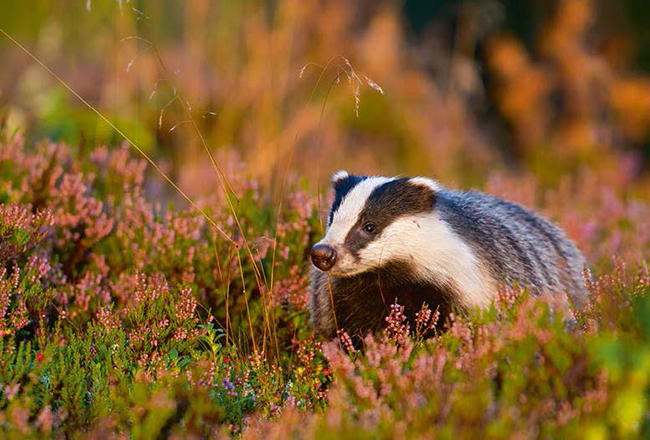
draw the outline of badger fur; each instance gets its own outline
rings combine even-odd
[[[454,308],[466,310],[487,308],[495,298],[499,285],[520,286],[534,295],[568,295],[575,307],[582,307],[586,296],[583,274],[585,259],[558,226],[516,204],[478,192],[449,190],[429,178],[393,178],[377,176],[356,176],[340,170],[331,179],[336,194],[328,216],[326,235],[311,248],[311,259],[314,266],[308,306],[313,326],[324,337],[334,337],[340,328],[352,336],[362,336],[383,326],[391,304],[396,301],[405,307],[407,318],[412,319],[425,302],[432,309],[439,309],[444,316]]]

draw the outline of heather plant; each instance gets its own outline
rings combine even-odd
[[[29,152],[18,137],[4,145],[3,165],[11,162],[13,170],[4,174],[6,204],[2,206],[2,247],[8,249],[0,278],[0,327],[3,343],[3,427],[7,433],[28,433],[35,425],[27,423],[34,414],[43,412],[43,432],[54,429],[69,433],[79,429],[128,429],[136,436],[172,431],[169,426],[194,420],[198,432],[208,433],[224,425],[236,433],[248,415],[261,410],[271,415],[289,399],[304,409],[323,399],[324,376],[311,377],[326,362],[318,353],[318,344],[306,341],[305,287],[307,267],[303,263],[303,254],[317,221],[303,191],[290,195],[285,212],[278,221],[281,244],[273,261],[269,245],[255,244],[255,260],[248,262],[240,249],[226,247],[202,216],[190,210],[156,206],[144,198],[141,162],[130,159],[124,149],[91,152],[85,162],[72,162],[69,147],[44,143]],[[253,186],[240,188],[240,220],[247,235],[268,241],[272,207],[257,203],[260,197]],[[256,290],[255,275],[258,266],[270,274],[275,262],[278,291]],[[187,408],[187,393],[200,400],[194,386],[204,387],[206,403],[182,416]],[[43,158],[54,150],[57,154],[56,177],[47,178]],[[232,219],[226,214],[215,218],[232,231]],[[113,179],[126,182],[114,190],[105,181]],[[145,405],[144,413],[130,413],[136,405]],[[25,183],[48,180],[46,188]],[[102,182],[94,180],[102,172]],[[295,357],[297,369],[289,360]]]
[[[318,341],[310,333],[304,308],[309,270],[304,251],[321,231],[314,202],[305,190],[292,190],[279,221],[276,246],[267,225],[275,213],[273,205],[264,205],[254,183],[240,189],[239,219],[247,235],[254,238],[254,260],[245,259],[243,235],[238,249],[229,248],[194,210],[150,203],[143,187],[145,169],[123,149],[91,151],[80,167],[70,160],[72,147],[57,145],[61,161],[47,189],[23,183],[43,177],[40,158],[53,148],[48,142],[28,149],[17,137],[5,143],[3,162],[10,161],[15,172],[4,174],[6,203],[2,208],[2,244],[10,249],[0,279],[0,353],[0,426],[7,437],[67,435],[82,431],[100,435],[127,433],[134,437],[199,435],[285,436],[356,435],[373,437],[472,436],[508,437],[517,432],[526,436],[634,435],[645,432],[649,346],[646,319],[650,281],[647,262],[633,258],[644,253],[645,242],[637,241],[637,250],[584,270],[591,299],[584,310],[574,310],[560,302],[530,298],[525,291],[503,287],[493,309],[445,316],[424,306],[413,323],[406,321],[403,306],[393,303],[383,333],[367,336],[358,350],[342,328],[339,341]],[[640,198],[609,211],[611,229],[629,224],[641,228],[646,201]],[[557,191],[549,188],[546,198],[534,201],[559,216],[572,216],[573,209],[554,207]],[[235,231],[228,211],[221,213],[207,199],[203,205],[226,230]],[[612,247],[608,238],[577,237],[595,248],[594,255]],[[582,192],[575,209],[600,203],[597,190]],[[262,268],[264,278],[275,277],[274,288],[257,290],[255,267]],[[93,179],[100,169],[106,178],[124,178],[127,183],[115,189]],[[496,192],[519,188],[496,176],[492,181]],[[70,259],[79,245],[84,248],[81,260]],[[69,187],[73,175],[86,184]],[[630,184],[624,182],[617,191],[625,194]],[[73,224],[78,234],[63,235]],[[434,330],[441,319],[446,331]]]
[[[627,286],[600,285],[592,294],[591,318],[582,317],[579,327],[567,328],[567,315],[559,312],[559,304],[532,299],[523,292],[509,292],[489,311],[471,316],[453,315],[447,331],[417,346],[409,336],[410,328],[404,323],[401,306],[393,305],[386,329],[379,337],[367,336],[363,355],[345,354],[334,342],[323,347],[335,379],[328,395],[327,413],[302,415],[290,410],[276,423],[258,426],[246,434],[256,438],[268,429],[277,438],[289,434],[308,438],[318,435],[345,436],[354,431],[356,436],[377,438],[412,437],[480,437],[499,438],[521,435],[525,437],[544,437],[597,438],[610,434],[625,436],[647,432],[647,420],[644,412],[647,396],[647,348],[633,352],[646,344],[645,316],[650,299],[645,278],[627,273]],[[601,314],[594,310],[603,305],[604,297],[630,297],[628,304],[610,315],[609,329],[590,327],[587,321]]]
[[[229,211],[217,208],[218,199],[201,201],[215,222],[234,235],[237,247],[228,246],[201,214],[191,209],[150,202],[143,186],[145,167],[122,148],[92,151],[74,161],[72,146],[43,143],[30,148],[17,137],[3,142],[3,173],[2,244],[8,251],[0,280],[1,365],[0,426],[6,436],[42,436],[88,432],[100,435],[127,433],[134,437],[237,434],[254,437],[268,431],[274,436],[349,435],[352,431],[364,436],[475,436],[506,437],[518,432],[526,436],[633,435],[646,431],[648,345],[645,319],[650,285],[643,227],[646,202],[642,196],[619,199],[617,194],[632,194],[635,183],[622,182],[604,199],[588,179],[575,181],[576,193],[566,188],[543,190],[546,196],[528,201],[524,186],[511,183],[512,178],[497,175],[490,181],[494,192],[510,193],[563,219],[581,215],[584,207],[599,213],[603,203],[614,204],[596,233],[567,228],[594,257],[595,267],[584,271],[591,298],[585,310],[573,310],[560,302],[530,298],[524,290],[503,288],[492,310],[443,316],[425,306],[409,323],[400,304],[393,304],[382,334],[368,335],[357,349],[342,328],[339,341],[318,341],[311,335],[305,310],[309,271],[304,252],[321,232],[315,201],[306,189],[291,189],[278,220],[276,243],[269,226],[278,213],[274,205],[265,203],[254,181],[238,188],[240,236]],[[59,161],[45,187],[25,182],[44,181],[44,156],[57,150]],[[625,245],[612,246],[611,232],[619,230]],[[573,207],[559,206],[562,197],[577,199]],[[626,248],[624,255],[606,260],[606,253]],[[118,187],[106,185],[107,178],[126,182]],[[249,239],[254,259],[242,252]],[[435,330],[444,321],[443,332]]]

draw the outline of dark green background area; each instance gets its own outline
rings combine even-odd
[[[494,1],[460,0],[406,0],[403,7],[405,18],[414,35],[419,38],[432,26],[443,26],[452,36],[459,12],[466,5],[491,8],[500,11],[501,19],[497,29],[508,31],[518,36],[529,48],[533,47],[540,28],[553,13],[557,5],[557,1],[537,0],[498,0]],[[626,0],[615,2],[607,0],[593,1],[596,14],[596,34],[601,38],[614,34],[624,34],[636,42],[635,67],[644,72],[650,72],[650,2],[646,0]]]

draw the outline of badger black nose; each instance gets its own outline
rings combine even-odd
[[[335,249],[327,245],[323,244],[315,244],[311,249],[311,259],[314,265],[323,271],[327,271],[331,269],[334,265],[336,261],[336,253]]]

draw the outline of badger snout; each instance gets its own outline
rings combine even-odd
[[[313,264],[318,268],[323,271],[329,271],[333,267],[336,262],[336,251],[333,247],[323,244],[315,244],[311,249],[311,259]]]

